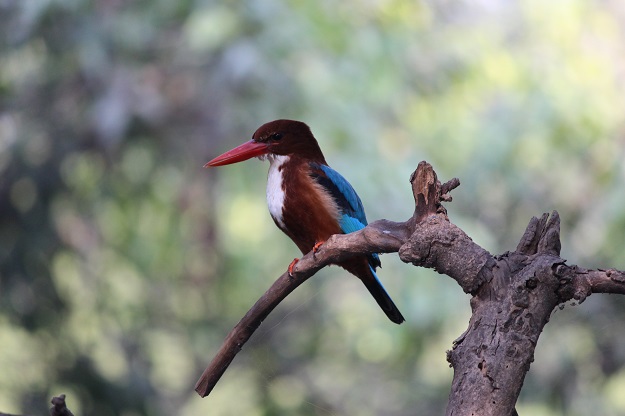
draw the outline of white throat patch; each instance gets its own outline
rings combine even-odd
[[[270,162],[267,184],[266,194],[269,211],[273,219],[278,223],[281,228],[284,228],[283,215],[283,210],[285,197],[285,193],[283,187],[283,171],[280,170],[280,167],[289,160],[289,156],[275,155],[270,155],[268,158]]]

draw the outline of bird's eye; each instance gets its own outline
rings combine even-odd
[[[271,137],[272,140],[280,141],[278,140],[282,139],[283,134],[279,133],[274,133]]]

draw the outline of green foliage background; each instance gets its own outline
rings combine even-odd
[[[401,263],[394,255],[384,255],[380,276],[408,321],[399,327],[389,323],[357,280],[336,268],[326,269],[295,293],[269,317],[208,398],[199,399],[192,386],[232,326],[299,252],[273,225],[264,202],[266,165],[256,161],[212,170],[201,169],[207,160],[249,138],[259,124],[277,118],[301,119],[311,125],[330,163],[353,183],[366,206],[369,219],[405,220],[413,212],[408,177],[421,159],[430,161],[443,181],[457,175],[463,183],[448,206],[451,219],[493,254],[514,249],[530,217],[557,209],[562,217],[563,257],[583,266],[625,268],[625,3],[618,0],[450,0],[430,1],[396,0],[345,1],[313,0],[222,1],[202,0],[0,0],[0,411],[43,415],[50,397],[65,392],[76,415],[437,415],[443,412],[452,374],[444,353],[467,326],[470,300],[451,279]],[[625,299],[596,295],[579,307],[568,307],[554,314],[539,344],[518,406],[519,414],[545,415],[625,414]]]

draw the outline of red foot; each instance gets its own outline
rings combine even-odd
[[[288,273],[290,277],[293,277],[293,269],[295,265],[296,265],[299,260],[298,258],[295,258],[290,264],[288,267]]]
[[[318,241],[313,247],[312,251],[314,252],[312,253],[316,253],[325,242],[326,241]]]

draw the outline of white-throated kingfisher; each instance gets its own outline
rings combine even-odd
[[[267,188],[267,202],[271,216],[278,227],[296,244],[303,254],[315,250],[332,235],[350,233],[364,228],[367,224],[362,202],[349,182],[333,169],[329,167],[311,130],[305,123],[291,120],[276,120],[263,125],[253,134],[252,139],[208,162],[205,167],[232,164],[256,157],[270,160]],[[378,279],[374,269],[381,265],[378,254],[358,256],[337,264],[359,278],[391,321],[398,324],[403,322],[404,318]],[[289,265],[290,274],[298,258]]]

